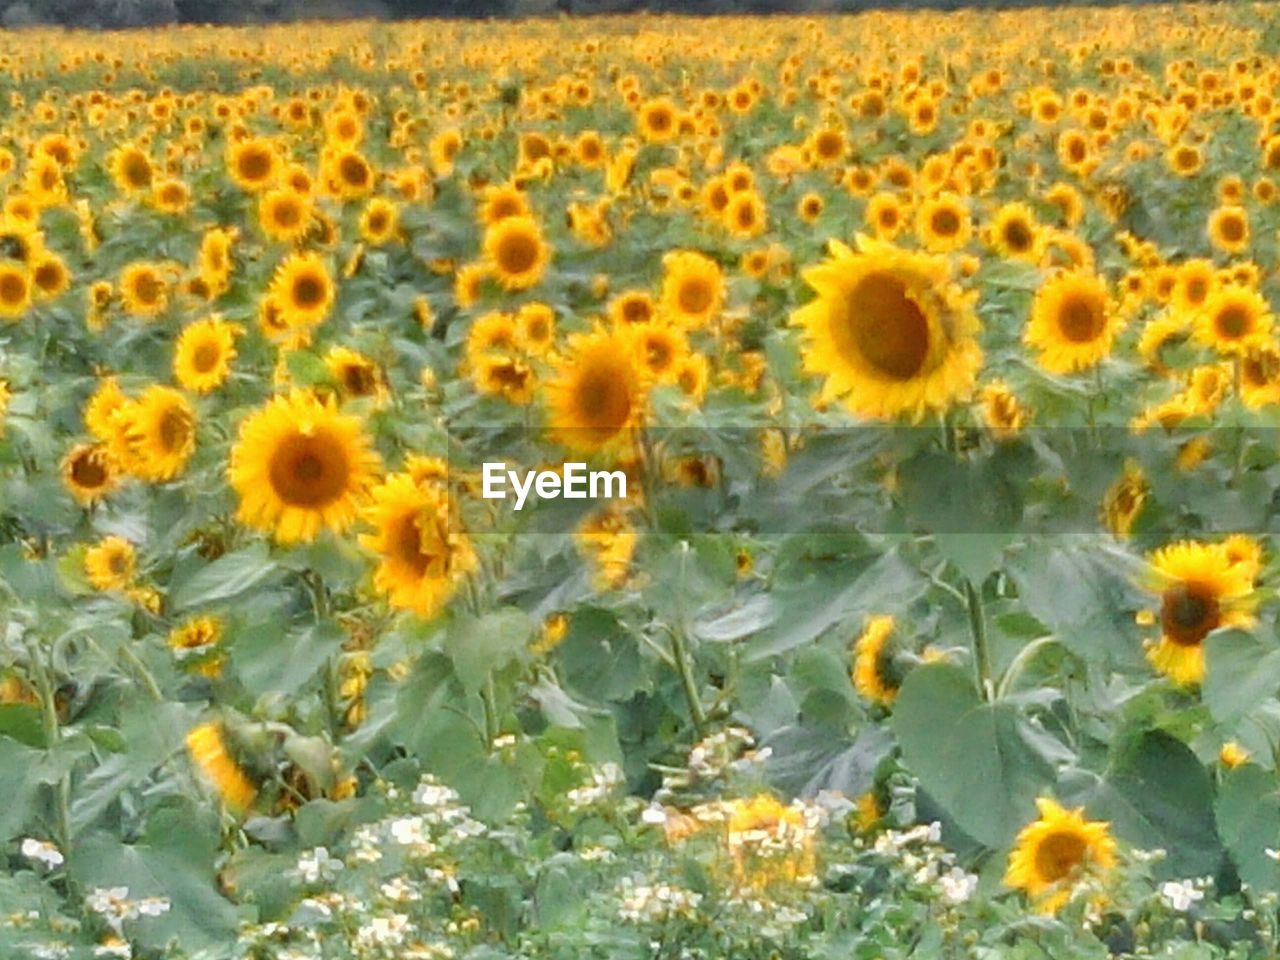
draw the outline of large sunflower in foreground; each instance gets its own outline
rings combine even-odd
[[[975,338],[980,326],[973,309],[973,295],[962,292],[951,278],[949,262],[943,257],[904,250],[891,244],[859,236],[857,253],[837,241],[831,241],[829,259],[803,272],[806,281],[819,296],[792,315],[792,322],[805,328],[804,370],[825,377],[822,400],[842,399],[856,415],[886,419],[907,414],[918,420],[929,410],[942,410],[970,394],[983,356]]]
[[[1115,864],[1116,845],[1106,821],[1086,821],[1080,808],[1068,811],[1051,799],[1041,797],[1036,801],[1040,814],[1040,818],[1024,827],[1017,837],[1004,879],[1005,885],[1022,890],[1034,901],[1041,912],[1054,913],[1069,901],[1079,885],[1091,878],[1102,878]]]
[[[426,619],[437,613],[452,596],[465,576],[476,566],[476,557],[469,538],[461,530],[452,530],[447,491],[439,485],[416,482],[408,472],[391,475],[372,491],[372,502],[363,510],[363,517],[376,531],[358,538],[361,546],[377,555],[380,561],[374,575],[374,583],[394,607],[410,610]]]
[[[1228,545],[1184,541],[1161,548],[1150,555],[1147,588],[1160,595],[1159,611],[1147,611],[1140,615],[1140,622],[1161,627],[1161,637],[1147,644],[1147,658],[1154,668],[1178,684],[1188,685],[1200,683],[1205,676],[1204,641],[1212,631],[1225,627],[1245,627],[1253,624],[1254,582],[1258,564],[1229,551]]]
[[[351,525],[380,465],[358,417],[339,413],[334,402],[322,400],[313,394],[300,392],[275,398],[244,421],[231,454],[227,477],[241,499],[236,518],[247,525],[271,533],[281,542],[312,541],[324,527],[340,532]]]
[[[635,336],[626,327],[571,336],[567,353],[556,360],[554,374],[547,386],[551,431],[557,440],[570,449],[585,451],[599,450],[619,438],[642,421],[647,401],[647,384]]]
[[[1037,351],[1039,365],[1051,373],[1066,374],[1094,366],[1108,355],[1122,321],[1111,300],[1105,281],[1089,272],[1073,271],[1058,274],[1038,290],[1033,303],[1031,317],[1024,332],[1024,342]]]

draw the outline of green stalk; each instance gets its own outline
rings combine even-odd
[[[41,705],[42,724],[47,752],[51,753],[56,750],[61,741],[61,731],[57,713],[56,694],[52,677],[46,666],[39,646],[28,634],[25,638],[34,679]],[[68,855],[71,839],[70,808],[70,771],[63,773],[54,788],[59,850]]]
[[[966,577],[965,582],[965,591],[973,649],[974,665],[977,685],[982,698],[989,701],[995,698],[992,684],[990,655],[982,600],[979,592]]]

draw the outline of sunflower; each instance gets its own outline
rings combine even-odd
[[[1273,318],[1268,301],[1255,289],[1237,286],[1226,286],[1217,290],[1209,296],[1203,308],[1196,316],[1195,334],[1200,341],[1224,356],[1241,356],[1252,347],[1269,341]]]
[[[1213,210],[1208,218],[1207,231],[1210,242],[1216,249],[1229,254],[1241,253],[1248,249],[1250,241],[1250,232],[1248,216],[1243,206],[1226,205]]]
[[[283,164],[274,146],[268,141],[258,138],[248,138],[231,144],[227,151],[226,161],[228,170],[234,182],[242,189],[249,192],[260,192],[273,185]]]
[[[34,284],[29,270],[22,264],[3,260],[0,264],[0,317],[13,322],[25,315],[32,305]]]
[[[236,517],[248,526],[273,533],[279,542],[313,541],[324,526],[339,533],[355,520],[359,504],[373,481],[380,464],[358,417],[340,413],[334,403],[309,393],[298,392],[275,398],[243,421],[230,457],[227,477],[241,499]]]
[[[740,239],[749,239],[759,236],[765,231],[767,224],[767,212],[763,201],[755,190],[733,193],[722,215],[722,223],[731,236]]]
[[[126,406],[129,400],[120,387],[118,379],[113,376],[107,376],[102,378],[86,403],[82,417],[86,429],[96,438],[103,441],[108,440],[114,432],[114,415]]]
[[[544,239],[537,222],[527,215],[503,218],[486,229],[483,244],[485,261],[500,284],[510,292],[528,289],[540,281],[551,257],[551,249]]]
[[[153,184],[151,191],[150,200],[152,206],[161,212],[176,215],[184,214],[190,206],[192,197],[190,187],[180,179],[172,178],[167,178]]]
[[[385,377],[380,367],[372,360],[358,352],[344,347],[336,346],[329,350],[325,357],[325,365],[342,398],[372,398],[380,405],[389,395]]]
[[[1144,585],[1161,599],[1159,611],[1143,611],[1139,622],[1160,626],[1160,640],[1147,642],[1146,657],[1156,670],[1181,685],[1194,685],[1203,681],[1205,670],[1203,642],[1212,631],[1225,627],[1247,627],[1253,623],[1255,565],[1235,562],[1224,545],[1185,541],[1160,548],[1148,556],[1149,566]]]
[[[1176,272],[1176,283],[1172,293],[1171,302],[1178,309],[1188,313],[1193,313],[1203,307],[1218,284],[1215,267],[1212,261],[1204,258],[1189,259],[1179,265]]]
[[[660,302],[662,316],[667,321],[689,328],[704,327],[719,314],[725,295],[725,281],[719,265],[709,257],[694,251],[679,250],[666,253],[662,260],[664,271]]]
[[[903,228],[906,218],[902,202],[896,194],[883,191],[875,194],[868,200],[864,215],[866,223],[879,239],[889,241],[894,239]]]
[[[1120,318],[1112,303],[1104,280],[1093,274],[1081,271],[1060,272],[1040,288],[1035,295],[1031,317],[1024,332],[1024,342],[1038,351],[1038,363],[1050,373],[1070,373],[1093,366],[1108,355],[1121,324]]]
[[[998,440],[1008,440],[1018,435],[1024,427],[1028,418],[1027,411],[1006,383],[999,380],[994,380],[983,386],[979,393],[982,406],[982,414],[987,427]]]
[[[539,356],[545,355],[554,346],[556,330],[556,318],[554,310],[548,305],[536,302],[523,305],[515,316],[518,343],[523,350],[532,355]]]
[[[100,443],[76,444],[62,460],[61,469],[64,486],[81,506],[90,506],[112,492],[118,484],[118,471],[104,444]]]
[[[885,706],[891,705],[898,693],[903,678],[895,660],[896,651],[890,642],[895,630],[895,619],[888,615],[879,615],[868,618],[861,633],[854,643],[854,667],[852,677],[853,684],[859,694],[875,703]]]
[[[374,246],[380,246],[395,240],[399,230],[399,207],[392,201],[379,197],[369,201],[362,213],[359,223],[360,236],[366,242]]]
[[[146,152],[135,144],[127,143],[113,150],[108,159],[108,167],[113,180],[118,188],[125,194],[135,194],[148,190],[151,186],[154,174],[152,162]]]
[[[636,338],[640,355],[650,376],[654,381],[666,383],[673,382],[689,349],[684,330],[668,324],[650,323],[631,328]]]
[[[673,140],[679,133],[678,115],[675,105],[667,97],[659,97],[644,103],[637,114],[637,130],[641,137],[647,141],[655,143],[664,143]]]
[[[141,479],[156,482],[171,480],[182,472],[195,449],[196,437],[195,433],[196,413],[181,392],[168,387],[152,386],[147,389],[138,400],[125,406],[120,412],[114,425],[129,453],[122,461],[129,472]]]
[[[616,295],[609,303],[608,312],[610,320],[617,325],[636,325],[650,322],[655,317],[657,308],[653,298],[646,290],[626,290]]]
[[[1271,343],[1251,345],[1244,353],[1240,361],[1240,394],[1242,403],[1247,409],[1254,410],[1280,402],[1280,348]]]
[[[40,300],[51,300],[63,294],[70,287],[71,277],[70,272],[65,263],[58,255],[48,251],[42,251],[33,258],[31,268],[31,275],[34,286],[34,295]]]
[[[223,622],[215,616],[200,616],[189,619],[171,631],[168,638],[168,644],[186,670],[210,678],[215,678],[220,675],[224,656],[217,648],[224,632]]]
[[[1043,254],[1043,234],[1036,221],[1034,213],[1026,204],[1016,202],[1006,204],[999,209],[988,227],[988,242],[1002,257],[1035,263],[1039,262]]]
[[[374,574],[374,584],[393,607],[409,610],[424,618],[434,617],[452,597],[466,576],[477,567],[477,559],[469,537],[457,527],[457,520],[451,517],[447,488],[431,484],[418,484],[409,473],[396,473],[372,490],[371,501],[362,512],[362,517],[376,532],[359,536],[360,545],[378,557],[379,562]]]
[[[237,813],[242,813],[250,807],[257,795],[257,789],[230,753],[220,726],[211,722],[198,725],[187,734],[185,743],[193,762],[229,809]]]
[[[487,353],[477,357],[470,366],[472,382],[480,394],[501,396],[513,405],[526,406],[532,402],[537,381],[535,373],[526,361],[521,358],[499,353]]]
[[[643,366],[637,365],[637,340],[629,328],[616,328],[607,332],[598,330],[588,334],[577,334],[570,338],[566,353],[554,361],[554,375],[546,385],[552,433],[559,442],[570,449],[584,451],[599,450],[622,438],[643,419],[647,400],[647,385]]]
[[[1105,492],[1102,503],[1101,516],[1103,525],[1116,536],[1124,538],[1130,535],[1134,524],[1145,506],[1150,490],[1146,477],[1138,463],[1128,460],[1121,475]]]
[[[169,302],[169,271],[165,264],[145,261],[127,264],[121,273],[118,285],[122,302],[126,310],[132,315],[145,318],[153,318],[164,312]]]
[[[197,256],[197,269],[200,277],[215,294],[225,290],[233,268],[232,249],[236,235],[234,229],[216,228],[205,232]]]
[[[919,240],[928,250],[938,253],[953,251],[966,246],[972,234],[972,225],[968,210],[963,200],[954,194],[940,193],[924,201],[916,212],[916,230]]]
[[[511,184],[487,186],[481,195],[481,202],[479,210],[479,221],[484,226],[490,226],[508,217],[530,217],[532,213],[527,197],[523,190]]]
[[[275,301],[282,315],[283,323],[290,328],[313,327],[324,321],[332,308],[336,295],[334,281],[323,259],[316,253],[295,253],[289,255],[277,269],[268,289],[268,296]]]
[[[263,193],[258,206],[258,222],[264,233],[273,240],[292,243],[304,236],[310,226],[313,215],[310,198],[288,187],[271,189]]]
[[[1010,855],[1004,882],[1006,886],[1024,891],[1043,913],[1053,914],[1070,900],[1079,887],[1091,880],[1103,880],[1116,863],[1116,846],[1106,821],[1085,821],[1082,808],[1068,811],[1049,798],[1038,798],[1036,803],[1041,816],[1020,831]]]
[[[328,152],[323,163],[323,172],[324,180],[332,194],[347,200],[363,197],[372,192],[376,183],[376,174],[370,162],[354,148]]]
[[[906,413],[918,420],[929,410],[942,410],[970,393],[983,357],[976,340],[979,324],[973,309],[973,295],[964,293],[952,280],[947,259],[898,247],[860,235],[856,253],[837,241],[830,242],[830,258],[804,272],[805,281],[817,292],[817,298],[792,314],[792,323],[803,327],[807,336],[803,351],[804,370],[825,377],[820,402],[842,399],[853,413],[886,420]]]
[[[222,385],[230,374],[230,363],[236,358],[235,339],[239,328],[216,317],[210,317],[190,324],[185,328],[175,344],[173,362],[174,377],[183,388],[200,394],[209,393]]]
[[[124,590],[132,583],[136,568],[136,552],[132,544],[118,536],[108,536],[86,550],[83,560],[86,577],[94,588],[101,591]]]

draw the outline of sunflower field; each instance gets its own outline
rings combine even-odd
[[[1280,952],[1280,329],[1280,10],[1243,4],[704,19],[654,16],[485,22],[321,23],[100,33],[37,30],[0,34],[0,958],[190,960],[719,960],[952,958],[1271,957]],[[527,501],[490,492],[493,466],[540,477]],[[574,464],[609,479],[608,493],[556,496]]]

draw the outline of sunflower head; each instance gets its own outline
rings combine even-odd
[[[860,237],[858,253],[833,240],[830,259],[805,271],[804,277],[817,294],[816,299],[793,314],[792,322],[804,329],[806,336],[803,353],[805,371],[825,377],[820,402],[843,399],[852,413],[885,420],[906,414],[918,420],[928,410],[942,410],[970,395],[982,355],[975,338],[979,327],[971,295],[963,293],[952,280],[948,261],[941,257],[899,249],[893,245]]]
[[[1116,845],[1106,821],[1085,821],[1082,809],[1067,810],[1049,798],[1038,798],[1039,818],[1022,829],[1015,842],[1004,879],[1005,885],[1025,892],[1043,913],[1054,913],[1067,903],[1079,889],[1103,880],[1116,864]]]
[[[78,444],[70,450],[62,462],[62,477],[64,485],[76,501],[83,506],[90,506],[109,494],[118,484],[118,470],[105,445],[101,443]]]
[[[1159,597],[1158,610],[1143,612],[1141,620],[1159,625],[1160,637],[1147,643],[1147,658],[1155,669],[1180,685],[1195,685],[1203,680],[1205,667],[1203,643],[1210,633],[1224,627],[1247,627],[1253,623],[1255,562],[1235,562],[1225,545],[1186,541],[1161,548],[1150,555],[1145,586]]]
[[[173,369],[175,378],[183,388],[198,393],[209,393],[223,384],[229,375],[231,362],[236,358],[235,339],[239,328],[216,317],[211,317],[189,324],[183,331],[174,348]]]
[[[1244,356],[1252,347],[1266,343],[1269,339],[1274,319],[1268,302],[1257,290],[1247,287],[1232,285],[1219,288],[1207,296],[1202,308],[1197,314],[1196,333],[1198,339],[1221,354],[1229,356]]]
[[[704,327],[718,315],[725,296],[725,281],[718,263],[701,253],[681,250],[668,252],[663,258],[664,275],[661,293],[661,313],[667,321],[689,328]]]
[[[527,216],[504,217],[486,229],[483,245],[485,261],[493,275],[505,289],[515,291],[527,289],[540,281],[550,260],[552,250],[543,238],[541,230],[536,221]]]
[[[282,323],[289,328],[314,327],[328,316],[336,296],[335,283],[324,260],[316,253],[290,254],[278,268],[268,289],[268,297],[275,302],[281,314]]]
[[[314,540],[323,527],[339,532],[351,525],[380,465],[359,418],[339,412],[333,403],[306,392],[297,392],[276,398],[244,420],[231,454],[227,477],[240,499],[237,518],[249,526],[272,533],[282,543]]]
[[[635,336],[627,327],[571,336],[567,351],[554,362],[554,375],[546,385],[552,432],[558,441],[573,450],[596,451],[627,439],[630,429],[642,423],[647,403],[648,379],[639,357]]]
[[[1036,292],[1031,317],[1024,332],[1024,341],[1037,351],[1039,364],[1051,373],[1070,373],[1093,366],[1109,354],[1121,322],[1112,302],[1105,282],[1098,276],[1082,271],[1071,271],[1057,274]]]

